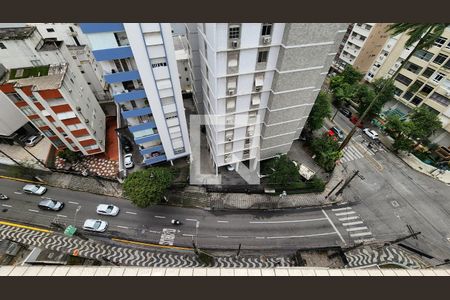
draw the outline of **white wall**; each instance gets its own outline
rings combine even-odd
[[[4,93],[0,91],[0,135],[8,136],[26,124],[28,120],[12,102],[9,99]]]

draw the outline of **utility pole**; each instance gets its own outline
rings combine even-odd
[[[335,185],[337,186],[333,187],[333,188],[325,197],[326,200],[332,193],[344,180],[343,178],[341,181],[340,179],[340,182]]]
[[[3,155],[7,157],[11,160],[18,165],[23,167],[23,165],[22,165],[7,154],[3,151],[1,150],[0,149],[0,153],[4,154]]]
[[[347,186],[353,179],[353,178],[357,176],[359,172],[359,170],[355,170],[357,171],[354,171],[353,175],[345,181],[342,187],[336,192],[335,196],[336,196],[342,193],[343,191]]]
[[[402,241],[410,238],[413,237],[415,238],[416,237],[420,234],[422,233],[420,232],[413,232],[413,233],[404,237],[400,238],[397,239],[391,242],[387,242],[383,245],[386,246],[387,246],[398,243]]]

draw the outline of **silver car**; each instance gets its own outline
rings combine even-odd
[[[31,184],[28,184],[23,187],[23,190],[25,193],[37,195],[43,195],[47,190],[47,188],[43,186]]]
[[[35,146],[37,143],[43,139],[43,135],[42,134],[40,135],[35,135],[28,138],[25,143],[26,146],[31,147]]]
[[[101,215],[112,216],[117,216],[117,213],[118,215],[120,209],[116,206],[111,204],[102,204],[98,205],[96,210],[97,214]]]
[[[105,221],[94,219],[86,219],[83,225],[83,229],[88,231],[99,232],[105,232],[108,226],[108,223]]]

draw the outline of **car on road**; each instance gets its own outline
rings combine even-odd
[[[37,195],[43,195],[47,190],[47,188],[43,186],[32,184],[28,184],[23,187],[23,190],[25,193]]]
[[[363,132],[369,137],[373,140],[378,140],[378,133],[373,130],[369,129],[370,128],[367,128],[363,129]]]
[[[34,146],[40,141],[43,139],[43,135],[41,134],[39,135],[34,135],[30,137],[25,141],[25,145],[29,147],[33,147]]]
[[[134,163],[132,158],[132,154],[131,153],[124,155],[124,160],[125,168],[129,169],[134,167]]]
[[[117,216],[120,210],[119,207],[116,206],[111,204],[101,204],[97,206],[96,210],[97,214],[101,215],[112,216]]]
[[[346,117],[350,119],[352,116],[352,114],[350,110],[346,108],[340,108],[339,111]]]
[[[332,127],[329,129],[334,132],[334,134],[340,139],[338,140],[343,140],[345,138],[345,134],[344,133],[341,129],[336,126]]]
[[[9,198],[7,195],[0,193],[0,200],[8,200]]]
[[[83,229],[88,231],[99,232],[105,232],[108,226],[108,223],[105,221],[97,219],[86,219],[83,225]]]
[[[62,202],[51,199],[45,199],[38,204],[38,208],[42,209],[43,210],[55,211],[59,211],[63,209],[65,204]]]

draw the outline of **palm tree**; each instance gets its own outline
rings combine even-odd
[[[348,143],[355,132],[358,124],[360,122],[364,119],[374,104],[382,94],[385,88],[394,82],[395,78],[406,63],[411,58],[413,54],[419,50],[430,48],[434,43],[436,39],[442,35],[446,27],[450,26],[450,23],[429,23],[425,24],[403,23],[394,23],[388,27],[387,32],[391,32],[391,36],[394,36],[405,33],[409,35],[409,37],[404,46],[407,48],[415,44],[414,48],[405,60],[401,64],[400,66],[391,77],[386,80],[385,84],[379,91],[370,104],[361,116],[358,122],[355,124],[350,132],[344,140],[339,149],[342,150]]]

